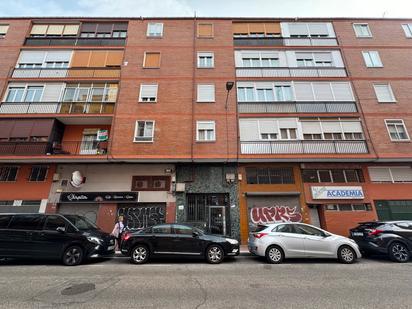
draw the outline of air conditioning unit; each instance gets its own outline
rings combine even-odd
[[[179,192],[185,192],[185,183],[176,183],[176,190],[174,191]]]

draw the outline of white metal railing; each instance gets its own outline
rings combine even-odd
[[[273,68],[236,68],[236,77],[251,77],[255,78],[264,77],[347,77],[347,73],[345,68],[326,67],[318,68],[311,67],[309,68],[293,68],[277,67]]]
[[[285,38],[284,41],[284,45],[289,46],[337,46],[338,44],[337,40],[334,38]]]
[[[71,114],[112,114],[114,111],[114,102],[2,102],[0,105],[0,114],[37,114],[42,113],[46,114],[48,113]]]
[[[356,113],[357,111],[356,102],[238,102],[238,109],[239,113]]]

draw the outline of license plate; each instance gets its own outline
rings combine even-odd
[[[113,250],[115,246],[113,245],[114,246],[109,246],[108,248],[108,252],[109,251]]]
[[[352,236],[363,236],[363,233],[361,232],[352,232]]]

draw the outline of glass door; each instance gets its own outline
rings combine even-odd
[[[226,215],[225,210],[226,210],[225,206],[209,206],[208,209],[208,228],[209,232],[213,234],[226,235]]]

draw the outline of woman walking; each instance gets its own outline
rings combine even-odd
[[[122,232],[124,231],[123,216],[119,216],[111,234],[116,238],[116,245],[115,249],[116,251],[120,251],[121,237]]]

